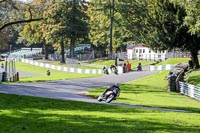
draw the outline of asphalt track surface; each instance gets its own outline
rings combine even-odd
[[[20,83],[4,84],[0,85],[0,92],[5,93],[23,95],[34,96],[59,99],[71,100],[89,102],[98,102],[94,99],[84,96],[84,95],[89,89],[102,87],[111,85],[115,83],[122,83],[131,81],[144,77],[151,75],[156,73],[157,72],[146,71],[136,72],[138,71],[134,71],[128,73],[116,75],[115,74],[96,77],[66,80],[62,80],[45,82],[24,83]]]
[[[97,88],[111,85],[115,83],[123,83],[136,80],[157,73],[157,71],[148,71],[148,67],[143,71],[134,71],[127,73],[116,75],[115,74],[96,77],[66,80],[62,80],[45,82],[23,83],[1,84],[0,85],[0,93],[13,94],[29,96],[58,99],[67,100],[79,101],[91,103],[105,104],[107,103],[102,102],[98,102],[97,99],[91,98],[84,95],[85,94],[86,94],[89,89]],[[110,105],[119,106],[125,106],[135,108],[141,108],[153,110],[171,111],[176,112],[186,112],[188,111],[180,110],[169,109],[159,108],[148,107],[142,106],[134,105],[118,103],[116,101],[111,103],[110,104]],[[28,75],[28,72],[24,74]]]

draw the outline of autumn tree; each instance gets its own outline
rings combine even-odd
[[[17,41],[18,43],[22,43],[26,45],[26,46],[30,46],[34,44],[42,44],[44,48],[45,58],[46,59],[48,59],[48,55],[49,51],[48,52],[49,46],[51,44],[46,43],[44,34],[45,30],[45,25],[43,25],[43,21],[32,21],[34,22],[27,23],[23,26],[22,30],[19,32],[19,36]],[[26,18],[30,18],[30,16],[33,16],[39,18],[43,18],[43,14],[46,9],[47,11],[47,7],[48,9],[50,3],[45,0],[35,0],[29,4],[31,8],[31,14],[30,11],[28,11],[25,12],[25,16]]]
[[[50,43],[59,44],[60,44],[61,53],[62,57],[62,61],[60,62],[65,62],[64,57],[64,44],[69,44],[70,48],[70,57],[74,57],[74,48],[76,43],[79,39],[83,39],[87,37],[88,33],[88,25],[87,21],[88,17],[86,13],[87,8],[85,0],[73,0],[69,1],[61,0],[57,0],[59,1],[52,2],[52,3],[49,7],[49,9],[45,12],[44,13],[44,22],[43,24],[45,28],[44,34],[46,42]]]
[[[43,19],[41,18],[36,18],[36,17],[32,15],[32,7],[28,4],[30,3],[24,3],[20,1],[12,0],[1,0],[0,3],[0,33],[1,39],[0,37],[1,43],[1,49],[8,49],[8,42],[10,42],[12,38],[8,37],[11,35],[13,35],[13,26],[15,26],[19,27],[19,25],[17,24],[30,23],[28,22],[39,21]],[[29,14],[30,14],[28,18],[24,19],[25,11],[29,12]]]
[[[99,1],[91,0],[89,5],[88,12],[90,19],[89,23],[90,25],[90,39],[93,44],[98,47],[104,48],[105,49],[109,47],[110,43],[110,37],[111,31],[110,33],[111,19],[110,20],[111,14],[110,9],[113,6],[111,2],[112,1],[104,0]],[[119,8],[120,4],[121,6],[121,1],[117,0],[115,0],[114,13],[113,31],[112,40],[112,47],[117,50],[117,49],[123,51],[126,47],[127,44],[132,43],[132,38],[134,35],[134,33],[128,31],[128,20],[123,17],[120,9]]]
[[[32,8],[29,4],[18,1],[12,0],[1,0],[0,3],[0,13],[1,11],[0,16],[1,18],[0,25],[1,23],[0,27],[0,31],[1,31],[5,28],[11,25],[25,23],[36,21],[39,21],[43,19],[41,18],[34,18],[34,16],[32,15],[30,15],[30,17],[26,19],[24,19],[24,13],[25,11],[29,11],[29,13],[32,14],[31,9]]]

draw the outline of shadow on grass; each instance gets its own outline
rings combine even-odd
[[[144,85],[126,84],[124,84],[120,87],[122,88],[121,91],[122,94],[142,94],[153,93],[154,95],[155,96],[169,98],[167,99],[173,98],[176,102],[176,96],[178,100],[178,98],[182,98],[181,99],[183,98],[181,94],[173,92],[167,92],[167,88],[166,90],[164,86],[163,89],[158,88],[160,87]],[[181,104],[184,106],[178,105],[180,106],[173,105],[173,103],[171,104],[155,105],[157,104],[151,105],[149,105],[144,103],[142,106],[149,107],[167,108],[171,109],[180,110],[184,110],[193,112],[198,113],[200,113],[200,108],[196,107],[188,107],[183,104],[185,103]],[[129,97],[119,97],[119,100],[125,101],[129,101],[132,100],[134,102],[133,100],[136,100],[137,102],[137,99],[130,99]],[[191,103],[193,101],[194,99],[191,99]],[[186,96],[185,96],[183,97],[188,97]]]
[[[43,132],[54,133],[56,132],[61,133],[89,133],[93,132],[98,133],[104,133],[109,132],[118,133],[122,132],[129,133],[143,133],[162,132],[191,133],[199,133],[200,128],[194,125],[192,126],[185,126],[186,123],[182,123],[181,119],[177,120],[176,119],[164,120],[165,116],[160,116],[158,111],[147,111],[140,109],[121,108],[112,106],[91,104],[87,103],[68,101],[56,100],[39,98],[20,96],[12,95],[0,94],[1,97],[0,102],[1,102],[0,107],[0,126],[1,132],[12,133],[25,132],[29,133],[30,132],[45,133]],[[1,114],[5,109],[7,113]],[[155,113],[158,116],[151,116]]]
[[[77,110],[92,111],[111,112],[116,112],[120,113],[121,111],[128,112],[136,112],[138,111],[138,113],[142,111],[140,111],[136,109],[130,109],[128,108],[120,109],[120,107],[114,106],[111,108],[110,109],[110,105],[100,104],[96,104],[84,102],[80,102],[67,100],[60,100],[45,98],[34,97],[28,96],[22,96],[11,94],[4,94],[0,93],[0,98],[1,96],[0,102],[1,102],[0,106],[0,110],[11,109],[15,110],[20,109],[20,110],[27,109],[33,109],[35,108],[43,110],[44,109],[56,109],[65,111],[66,109],[69,110]]]
[[[177,122],[178,123],[173,123],[161,122],[157,120],[159,122],[155,122],[156,120],[157,119],[151,120],[129,119],[119,120],[121,119],[116,119],[105,117],[86,116],[76,115],[60,115],[56,114],[52,115],[36,114],[31,112],[27,115],[23,115],[19,118],[15,118],[6,116],[1,116],[1,120],[5,122],[10,121],[12,121],[12,123],[7,123],[11,125],[3,126],[2,125],[1,131],[4,131],[8,133],[19,132],[25,131],[26,132],[32,132],[43,133],[47,131],[49,132],[47,133],[53,133],[57,132],[62,133],[89,133],[93,132],[98,133],[105,133],[107,132],[120,133],[124,132],[129,133],[145,133],[160,132],[167,131],[165,132],[188,133],[199,133],[199,128],[194,126],[188,127],[181,125]]]

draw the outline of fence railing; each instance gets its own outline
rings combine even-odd
[[[0,83],[2,80],[3,76],[1,72],[0,73]]]
[[[81,65],[86,66],[97,68],[101,68],[101,69],[105,66],[103,65],[92,64],[86,63],[80,63]]]
[[[166,65],[159,65],[161,66],[150,65],[150,71],[154,71],[165,70],[170,70],[176,65],[168,64]]]
[[[183,82],[179,82],[180,88],[180,93],[195,99],[200,100],[200,87],[189,84]]]
[[[86,69],[76,68],[70,67],[58,66],[45,63],[33,61],[34,60],[22,59],[21,60],[21,61],[29,64],[37,66],[42,67],[49,69],[60,70],[58,71],[73,72],[77,73],[92,74],[101,74],[103,73],[102,69]]]

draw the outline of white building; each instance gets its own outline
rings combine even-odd
[[[164,51],[153,51],[153,50],[149,48],[144,45],[131,45],[133,46],[128,46],[127,49],[127,58],[130,60],[134,59],[143,60],[165,60],[166,58],[167,51],[166,50]]]

